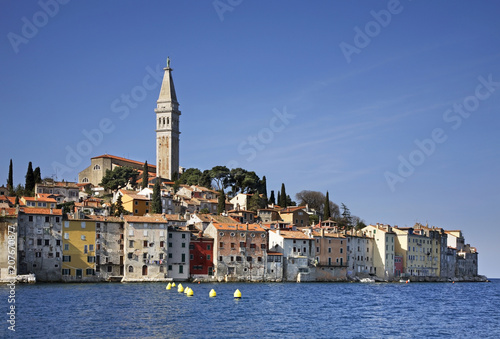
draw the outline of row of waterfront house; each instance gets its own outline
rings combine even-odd
[[[109,208],[101,199],[83,194],[85,187],[77,184],[55,182],[51,193],[38,186],[35,198],[24,197],[15,204],[15,198],[0,195],[0,251],[8,253],[9,241],[14,235],[17,253],[15,267],[17,275],[34,274],[38,281],[90,282],[101,281],[182,281],[186,280],[217,281],[344,281],[367,278],[389,281],[404,279],[421,281],[484,280],[478,273],[478,254],[475,248],[466,243],[462,232],[417,224],[412,227],[399,227],[380,224],[370,225],[358,230],[339,230],[335,221],[327,220],[309,226],[309,214],[316,213],[305,206],[283,208],[272,206],[252,212],[246,209],[247,195],[239,195],[226,202],[227,214],[215,215],[212,207],[216,204],[218,192],[197,186],[183,186],[174,194],[167,184],[162,191],[163,214],[149,213],[151,194],[149,187],[141,191],[121,190],[115,192],[115,200],[119,194],[127,204],[130,214],[117,217],[109,216]],[[6,255],[0,258],[0,280],[7,280],[12,274],[12,263]],[[74,210],[64,215],[57,203],[76,199]],[[201,214],[199,209],[207,209],[210,213]],[[55,189],[59,185],[67,190]]]

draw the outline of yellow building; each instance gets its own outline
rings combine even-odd
[[[62,229],[63,237],[63,249],[62,272],[62,277],[63,281],[98,281],[95,271],[96,265],[96,222],[89,220],[71,219],[65,221]]]
[[[120,190],[122,197],[122,202],[124,209],[130,213],[135,216],[143,216],[148,213],[150,213],[151,203],[150,199],[146,196],[137,194],[138,193],[134,191]]]
[[[413,228],[395,228],[392,229],[397,234],[396,253],[402,257],[404,270],[407,276],[419,276],[438,277],[440,273],[440,244],[438,240],[430,238],[421,230],[416,230]]]

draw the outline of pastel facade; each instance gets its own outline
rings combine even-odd
[[[211,222],[204,232],[204,236],[210,237],[214,239],[214,262],[215,270],[214,275],[218,280],[233,281],[264,281],[268,279],[267,264],[267,233],[263,228],[256,224],[223,224],[215,222]]]
[[[304,207],[300,206],[298,207],[289,207],[280,211],[279,212],[281,218],[284,222],[289,223],[298,227],[303,227],[309,225],[309,215],[306,211]]]
[[[315,274],[316,276],[315,281],[326,281],[345,280],[347,275],[347,267],[348,263],[347,258],[347,240],[343,235],[336,233],[326,233],[324,229],[317,232],[313,232],[312,235],[314,239],[314,253],[316,270]]]
[[[62,277],[64,282],[84,282],[99,281],[99,277],[96,274],[96,221],[83,219],[64,220],[63,235]]]
[[[301,231],[286,231],[278,229],[276,230],[269,230],[269,251],[278,252],[282,253],[284,258],[283,275],[285,281],[298,281],[309,280],[310,269],[313,259],[313,240],[312,236],[308,235]]]
[[[347,242],[347,256],[348,266],[347,273],[349,277],[360,276],[364,276],[374,274],[373,257],[374,257],[373,244],[374,240],[370,237],[367,237],[365,233],[361,232],[357,232],[356,234],[347,234],[345,235]]]
[[[67,182],[63,181],[61,182],[47,179],[35,184],[35,193],[44,194],[51,194],[58,196],[57,203],[60,203],[72,201],[78,201],[79,197],[79,188],[76,182]]]
[[[396,236],[392,229],[392,227],[388,225],[369,225],[361,230],[369,237],[374,238],[373,247],[373,260],[374,274],[378,277],[387,280],[392,280],[394,277],[394,259],[396,248]]]
[[[139,216],[124,216],[124,268],[123,281],[167,281],[168,276],[167,272],[168,242],[168,221],[158,216],[153,217]]]
[[[62,245],[62,210],[58,209],[42,208],[20,208],[18,216],[18,266],[19,274],[25,274],[34,273],[38,281],[58,281],[61,279]]]

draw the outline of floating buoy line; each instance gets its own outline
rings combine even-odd
[[[194,295],[194,293],[193,289],[188,286],[184,287],[180,282],[177,286],[177,290],[179,293],[183,293],[190,297]],[[234,299],[240,299],[242,298],[242,294],[240,290],[238,289],[237,288],[233,295]],[[175,282],[170,283],[170,282],[166,285],[165,290],[170,290],[174,287],[176,286]],[[209,293],[209,297],[214,299],[217,295],[216,291],[212,288]]]

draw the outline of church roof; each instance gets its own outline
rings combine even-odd
[[[172,69],[173,70],[170,66],[170,61],[168,58],[167,63],[167,67],[163,69],[165,70],[165,71],[158,100],[158,102],[170,102],[178,104],[174,85],[171,73]]]

